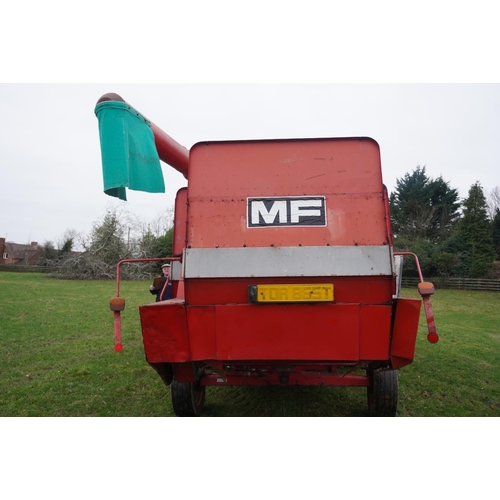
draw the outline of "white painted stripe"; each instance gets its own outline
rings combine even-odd
[[[184,260],[184,275],[185,279],[194,278],[286,277],[337,276],[363,276],[392,275],[392,255],[390,246],[316,246],[314,247],[257,247],[235,248],[207,248],[185,249]]]

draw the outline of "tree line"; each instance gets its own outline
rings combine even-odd
[[[396,188],[390,195],[390,207],[395,249],[399,251],[410,251],[418,255],[424,276],[433,277],[494,278],[500,278],[500,208],[500,189],[496,186],[487,198],[479,180],[471,186],[465,199],[460,201],[458,191],[450,186],[441,176],[435,179],[428,176],[425,168],[418,165],[415,169],[396,181]],[[417,276],[415,264],[405,260],[405,276]]]
[[[59,277],[69,279],[114,279],[116,275],[116,266],[119,261],[126,259],[165,257],[172,255],[173,232],[172,210],[168,210],[151,223],[143,223],[129,214],[125,209],[114,206],[108,206],[102,219],[94,223],[89,236],[82,235],[73,230],[67,231],[57,246],[51,241],[44,242],[43,251],[39,264],[51,268],[53,274]],[[148,279],[155,273],[161,274],[161,262],[159,263],[135,263],[122,266],[121,275],[123,279]]]
[[[458,190],[451,187],[441,176],[435,179],[428,176],[425,168],[418,165],[415,169],[396,180],[396,187],[389,198],[395,250],[400,251],[409,251],[418,255],[424,277],[500,278],[500,187],[496,187],[490,192],[488,201],[479,181],[471,185],[466,199],[460,200]],[[101,220],[94,223],[91,233],[85,237],[73,231],[68,231],[56,247],[52,241],[45,242],[40,264],[53,268],[60,277],[74,279],[103,279],[115,277],[117,263],[123,259],[172,256],[173,210],[169,210],[150,223],[140,222],[123,209],[110,206]],[[160,263],[127,265],[123,267],[122,274],[124,278],[143,279],[160,270]],[[404,266],[404,276],[417,276],[416,265],[408,258]]]

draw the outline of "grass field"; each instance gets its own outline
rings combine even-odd
[[[148,289],[149,282],[122,282],[121,294],[128,302],[122,317],[124,351],[118,355],[113,349],[113,319],[108,304],[115,291],[114,282],[63,281],[36,274],[1,272],[0,280],[0,416],[173,416],[169,391],[145,361],[138,312],[138,305],[153,301]],[[400,389],[399,416],[500,416],[500,294],[492,292],[473,292],[438,290],[432,298],[440,342],[433,346],[426,341],[426,319],[422,316],[414,363],[400,371]],[[204,416],[367,416],[366,390],[359,388],[271,387],[208,387]],[[418,297],[416,290],[404,289],[404,296]]]

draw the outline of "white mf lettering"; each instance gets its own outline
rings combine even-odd
[[[324,196],[305,196],[301,197],[291,197],[247,198],[247,221],[248,227],[287,226],[326,226],[326,202]]]
[[[287,206],[286,201],[275,201],[271,207],[268,212],[265,206],[264,201],[253,201],[251,204],[251,217],[252,225],[259,225],[259,215],[261,215],[263,219],[265,224],[274,224],[277,214],[279,214],[279,224],[286,224],[287,220]]]
[[[322,212],[318,209],[309,209],[309,208],[314,207],[322,207],[322,200],[302,200],[290,200],[291,216],[291,223],[300,223],[300,217],[305,217],[307,216],[320,217]],[[306,208],[310,210],[304,209]]]

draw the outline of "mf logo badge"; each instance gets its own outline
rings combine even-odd
[[[307,196],[302,197],[281,197],[247,198],[247,226],[250,228],[260,227],[299,226],[326,226],[326,204],[324,196]]]

